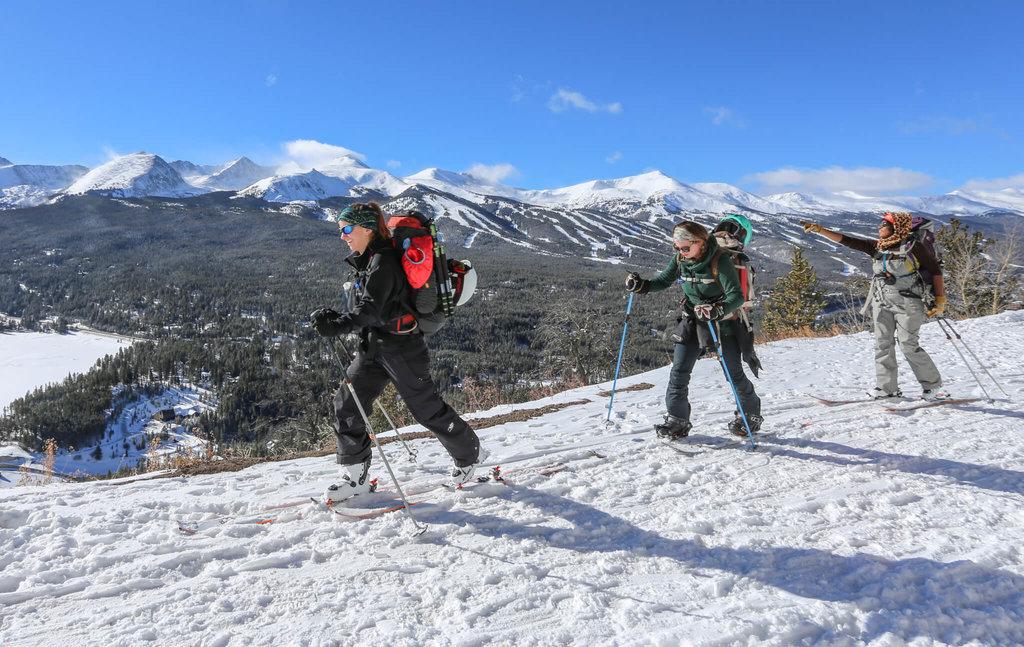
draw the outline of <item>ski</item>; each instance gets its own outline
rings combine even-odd
[[[946,405],[953,405],[966,404],[981,401],[983,398],[949,398],[951,399],[923,401],[905,406],[896,407],[892,406],[883,408],[885,411],[891,413],[900,413],[941,406]]]
[[[838,400],[819,397],[820,396],[808,395],[813,399],[817,401],[821,404],[830,407],[835,407],[853,404],[863,404],[882,403],[904,401],[908,399],[903,396],[897,396],[890,398],[877,399],[873,397],[860,398],[854,399],[846,399]]]
[[[348,508],[344,508],[340,509],[336,507],[327,505],[326,503],[311,496],[310,500],[320,508],[333,513],[349,521],[357,521],[371,519],[379,517],[389,513],[401,510],[406,507],[404,503],[382,508],[368,508],[366,512],[353,512],[360,509]],[[409,507],[422,504],[424,502],[418,501],[410,501]]]

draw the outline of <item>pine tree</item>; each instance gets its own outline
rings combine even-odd
[[[811,329],[826,305],[826,301],[821,291],[817,275],[813,267],[804,256],[800,248],[794,248],[790,271],[777,280],[764,304],[764,316],[762,323],[764,334],[771,338],[777,338],[792,332],[802,331]]]

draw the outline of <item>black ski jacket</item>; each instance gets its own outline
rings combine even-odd
[[[409,286],[397,251],[387,239],[375,238],[362,254],[350,254],[344,261],[354,269],[352,290],[348,296],[348,311],[340,316],[336,321],[339,333],[359,332],[365,341],[370,335],[382,340],[395,335],[407,336],[415,327],[415,320],[409,308]]]

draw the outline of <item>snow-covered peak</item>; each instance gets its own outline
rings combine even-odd
[[[710,195],[677,180],[660,171],[655,170],[638,175],[606,180],[594,180],[558,189],[528,192],[528,201],[540,204],[557,205],[569,208],[600,208],[611,203],[627,203],[658,204],[668,212],[674,212],[691,210],[721,212],[737,207],[715,196]]]
[[[1024,214],[1024,190],[1016,188],[1006,188],[999,190],[953,190],[949,195],[965,199],[975,203],[979,203],[1000,209],[1009,210]]]
[[[0,167],[13,165],[13,163],[6,159],[7,158],[0,157]]]
[[[196,178],[191,182],[197,186],[212,190],[230,190],[237,191],[245,188],[263,179],[271,177],[275,174],[272,167],[260,166],[248,158],[243,156],[225,164],[208,175]]]
[[[27,207],[38,205],[46,201],[51,195],[64,189],[88,172],[88,167],[76,165],[58,166],[9,164],[0,166],[0,209]]]
[[[515,188],[495,182],[491,182],[469,173],[463,172],[457,172],[431,167],[404,178],[405,182],[411,185],[419,184],[425,186],[476,202],[480,202],[480,196],[498,196],[510,198],[520,201],[526,201],[531,192]]]
[[[147,196],[170,197],[185,197],[205,192],[186,183],[179,173],[164,160],[157,155],[143,152],[118,157],[90,171],[64,191],[68,194],[94,193],[119,197],[143,197]]]
[[[709,195],[715,196],[739,208],[746,208],[773,214],[782,211],[781,207],[769,200],[729,184],[728,183],[695,183],[690,186]]]
[[[385,171],[373,169],[354,157],[342,156],[311,171],[282,174],[260,180],[240,191],[238,195],[259,197],[269,201],[280,202],[306,201],[338,196],[361,196],[369,190],[390,196],[398,195],[410,187],[407,183]]]
[[[171,167],[175,169],[187,182],[191,182],[196,179],[209,175],[217,171],[220,167],[213,165],[209,165],[197,164],[190,161],[182,160],[177,160],[169,163]]]

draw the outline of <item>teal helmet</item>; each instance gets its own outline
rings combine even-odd
[[[724,232],[741,242],[745,248],[751,240],[754,232],[753,226],[749,219],[743,215],[730,213],[725,216],[714,229],[712,233]]]

